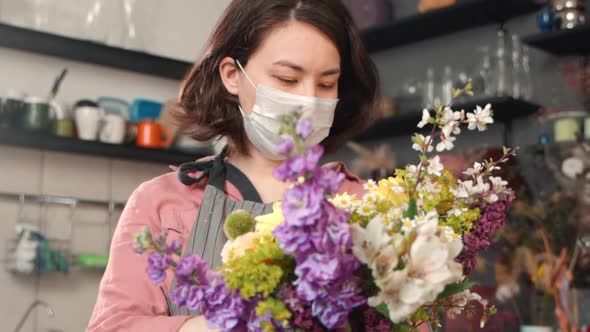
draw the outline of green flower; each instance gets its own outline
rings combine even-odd
[[[283,253],[275,239],[271,235],[267,234],[253,240],[254,244],[253,248],[246,250],[243,256],[231,259],[221,267],[221,271],[226,281],[229,288],[239,290],[241,294],[246,300],[258,294],[267,297],[275,291],[282,281],[293,274],[294,268],[294,263],[292,258]]]
[[[224,231],[228,239],[232,240],[235,239],[241,235],[251,232],[254,228],[255,221],[251,214],[244,210],[236,210],[229,215],[226,219],[224,225]]]

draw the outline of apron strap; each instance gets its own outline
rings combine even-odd
[[[228,151],[229,147],[225,146],[219,155],[212,160],[192,162],[185,163],[180,166],[178,172],[178,178],[184,185],[189,186],[201,182],[205,177],[209,178],[207,184],[211,185],[225,192],[225,182],[226,180],[233,184],[238,189],[244,200],[255,202],[262,202],[260,196],[253,185],[244,173],[234,166],[224,162],[225,157]],[[190,172],[203,172],[199,177],[193,177],[188,174]]]

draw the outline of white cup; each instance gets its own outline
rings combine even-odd
[[[126,120],[121,115],[117,114],[106,114],[103,119],[103,123],[100,130],[99,139],[102,142],[112,144],[121,144],[124,142],[126,133]]]
[[[83,140],[93,141],[97,140],[98,135],[101,123],[105,113],[103,109],[98,107],[86,106],[76,107],[75,114],[76,125],[78,132],[78,137]]]

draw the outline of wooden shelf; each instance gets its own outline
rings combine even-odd
[[[4,128],[0,128],[0,145],[4,145],[27,148],[53,151],[77,154],[148,162],[177,165],[195,160],[214,153],[208,149],[204,149],[193,154],[171,150],[141,148],[130,145],[115,145],[91,141],[86,141],[70,138],[59,137],[53,135],[19,129]],[[3,156],[0,158],[9,158],[9,156]]]
[[[590,39],[590,22],[572,29],[562,30],[537,34],[523,39],[523,42],[531,46],[550,53],[561,56],[568,55],[586,55],[590,53],[590,43],[588,42]]]
[[[472,111],[478,105],[483,107],[490,102],[494,111],[494,119],[498,122],[510,122],[512,119],[532,114],[538,110],[539,106],[533,103],[511,97],[493,97],[495,98],[477,99],[462,103],[457,103],[452,109],[459,110]],[[386,118],[379,120],[363,134],[356,138],[359,141],[363,141],[383,139],[412,134],[420,130],[417,126],[422,114],[421,110],[416,110],[416,112],[399,115]]]
[[[4,24],[0,24],[0,47],[4,47],[78,61],[121,69],[170,79],[181,80],[190,67],[191,63],[132,50],[109,46],[105,44],[68,37]]]
[[[481,26],[485,24],[499,23],[536,10],[541,7],[532,0],[463,0],[452,6],[422,14],[412,15],[381,26],[374,27],[363,31],[363,37],[369,52],[377,52],[412,43],[449,34],[460,31]]]

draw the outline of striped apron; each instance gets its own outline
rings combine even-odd
[[[228,149],[226,148],[211,161],[185,163],[179,168],[178,173],[179,180],[184,184],[189,186],[199,182],[206,176],[207,182],[202,203],[199,209],[196,221],[191,231],[183,256],[194,254],[198,255],[208,262],[211,269],[221,265],[221,251],[227,240],[223,228],[223,224],[227,216],[236,210],[241,209],[250,212],[254,217],[272,212],[272,203],[264,204],[255,188],[246,176],[234,166],[223,161]],[[227,197],[225,193],[225,184],[226,180],[233,184],[240,192],[244,201],[235,201]],[[171,316],[184,315],[195,315],[199,312],[192,312],[185,308],[178,308],[168,299],[169,312]],[[197,171],[204,172],[198,177],[191,177],[188,173]],[[175,279],[172,285],[173,289],[176,284]]]

